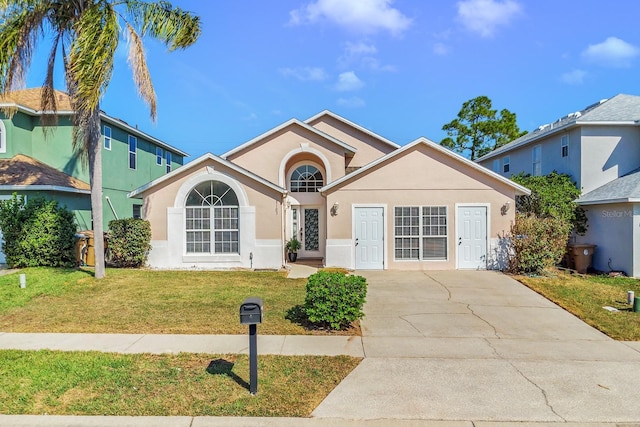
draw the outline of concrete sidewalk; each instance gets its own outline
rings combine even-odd
[[[248,335],[177,335],[143,334],[26,333],[0,333],[0,349],[39,350],[44,349],[70,351],[92,351],[127,353],[178,353],[183,352],[225,354],[248,354]],[[315,336],[293,335],[284,336],[266,335],[258,335],[258,354],[291,355],[348,355],[356,357],[365,357],[361,337],[341,336]]]

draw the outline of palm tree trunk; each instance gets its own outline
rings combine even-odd
[[[95,278],[100,279],[105,278],[105,271],[103,217],[102,188],[102,153],[100,125],[100,109],[98,104],[92,114],[85,130],[85,138],[88,138],[89,145],[88,150],[89,169],[91,193],[91,204],[94,239],[95,259]]]

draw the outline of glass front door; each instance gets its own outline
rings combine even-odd
[[[312,208],[310,209],[304,209],[304,251],[319,251],[319,210]]]

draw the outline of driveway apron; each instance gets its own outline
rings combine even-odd
[[[614,341],[508,276],[492,271],[439,271],[417,272],[383,271],[359,271],[368,281],[368,293],[362,325],[365,359],[315,410],[311,416],[322,418],[375,419],[398,418],[410,419],[545,422],[640,422],[640,348],[637,344]]]

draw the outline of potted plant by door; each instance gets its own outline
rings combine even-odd
[[[288,256],[289,261],[294,263],[297,259],[297,252],[301,247],[301,245],[298,239],[294,236],[286,243],[286,248]]]

